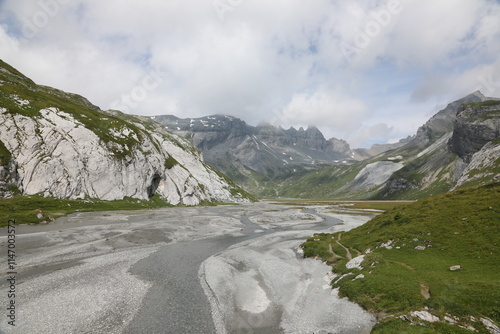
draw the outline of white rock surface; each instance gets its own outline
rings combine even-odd
[[[138,131],[124,126],[109,133],[117,139],[105,143],[98,135],[67,113],[55,108],[49,108],[40,111],[41,116],[31,117],[8,113],[6,109],[0,108],[0,139],[11,153],[13,159],[17,164],[18,188],[25,195],[41,194],[47,197],[75,199],[88,197],[106,200],[115,200],[130,197],[140,199],[148,199],[149,189],[157,179],[157,188],[155,192],[172,204],[196,205],[205,200],[235,202],[248,201],[238,196],[232,196],[228,183],[204,164],[200,155],[183,139],[174,135],[168,136],[143,130]],[[119,142],[125,138],[141,139],[141,143],[130,150]],[[165,161],[172,157],[179,163],[170,168],[166,168]],[[126,152],[123,156],[117,157],[113,154],[112,149]],[[139,122],[135,126],[146,129]],[[173,142],[170,138],[174,138],[178,143]]]
[[[349,269],[357,268],[361,270],[364,268],[361,265],[362,261],[363,262],[365,255],[361,255],[352,259],[346,264],[346,268]]]
[[[424,321],[431,322],[438,322],[440,319],[427,311],[414,311],[410,313],[412,314],[411,315],[420,319]]]
[[[377,186],[382,184],[386,182],[391,177],[393,173],[404,167],[404,163],[398,163],[387,161],[380,161],[366,165],[361,171],[360,171],[353,181],[359,183],[358,186]]]
[[[491,171],[484,173],[480,173],[474,172],[478,170],[483,170],[484,166],[495,166],[494,162],[497,160],[500,155],[500,144],[488,143],[480,150],[473,155],[470,162],[465,169],[462,174],[454,188],[455,189],[467,182],[469,182],[485,177],[498,178],[498,175]]]
[[[481,318],[480,320],[490,333],[495,334],[500,334],[500,328],[493,323],[490,319]]]

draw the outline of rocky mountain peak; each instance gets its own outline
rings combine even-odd
[[[444,135],[453,131],[454,125],[461,106],[465,103],[478,102],[482,102],[486,100],[486,98],[479,90],[460,99],[450,103],[443,109],[437,113],[432,117],[421,127],[418,130],[413,143],[420,147],[424,147],[432,143]]]

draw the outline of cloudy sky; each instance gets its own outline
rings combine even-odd
[[[448,103],[479,89],[486,95],[500,97],[500,1],[493,0],[230,0],[0,0],[0,57],[37,82],[83,95],[103,109],[118,109],[128,113],[146,115],[171,114],[181,117],[195,117],[219,113],[234,115],[253,125],[266,121],[285,127],[315,125],[327,136],[345,139],[354,147],[388,142],[413,134],[426,120]]]

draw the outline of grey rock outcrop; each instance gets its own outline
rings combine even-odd
[[[19,176],[17,172],[17,165],[14,161],[10,161],[5,165],[0,165],[0,193],[1,197],[5,198],[9,198],[15,195],[17,191],[17,186],[19,183]]]
[[[500,137],[500,101],[491,101],[491,105],[486,105],[476,106],[473,104],[466,104],[461,107],[458,113],[450,143],[451,150],[469,162],[472,155],[482,149],[487,143]]]
[[[433,142],[444,135],[453,131],[457,117],[462,105],[466,103],[483,102],[488,99],[479,91],[475,92],[448,104],[447,107],[437,113],[433,116],[422,126],[418,130],[415,138],[412,143],[421,147]]]

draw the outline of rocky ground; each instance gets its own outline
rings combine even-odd
[[[330,268],[319,261],[303,258],[297,246],[316,231],[332,232],[349,229],[367,221],[369,216],[335,214],[324,206],[305,209],[266,203],[255,203],[232,206],[175,208],[145,211],[84,213],[75,214],[46,225],[18,226],[16,232],[17,273],[16,278],[16,327],[9,326],[5,318],[0,324],[0,330],[10,333],[368,333],[375,322],[373,317],[354,304],[338,298],[328,285]],[[7,250],[7,230],[1,230],[0,247]],[[0,290],[5,292],[9,289],[5,273],[0,282]],[[7,293],[0,293],[0,303],[6,305]]]

